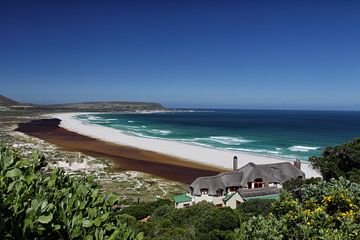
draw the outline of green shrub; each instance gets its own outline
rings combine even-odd
[[[152,216],[148,222],[140,224],[139,229],[145,233],[145,239],[180,239],[215,240],[225,239],[235,228],[239,226],[242,219],[245,219],[238,210],[234,210],[227,207],[225,208],[217,208],[212,203],[202,202],[188,208],[180,209],[176,209],[167,205],[164,205],[158,208],[153,212]]]
[[[151,219],[154,220],[159,219],[163,217],[167,214],[174,210],[174,209],[175,208],[170,206],[166,204],[164,205],[163,205],[155,209],[153,213],[151,215]]]
[[[136,224],[137,222],[136,218],[127,214],[121,214],[119,217],[120,222],[125,223],[129,226],[132,226]]]
[[[238,210],[240,210],[240,211],[248,216],[254,216],[261,215],[265,216],[268,215],[271,209],[272,203],[276,200],[268,199],[254,199],[246,201],[238,206]]]
[[[293,195],[285,191],[282,192],[281,198],[274,203],[271,214],[267,218],[260,216],[254,217],[240,227],[235,233],[234,239],[325,239],[359,239],[360,229],[360,185],[341,178],[339,180],[323,181],[316,184],[306,185],[301,188],[301,198],[294,198]]]
[[[142,234],[137,234],[122,222],[120,214],[112,210],[112,206],[118,202],[118,198],[112,194],[105,196],[99,193],[99,189],[91,178],[76,178],[65,175],[63,171],[57,169],[47,173],[42,169],[46,164],[44,159],[35,151],[31,159],[22,159],[16,151],[0,146],[0,231],[4,239],[142,239]]]
[[[154,211],[154,210],[160,206],[167,205],[172,205],[170,201],[171,200],[167,200],[159,199],[158,200],[153,202],[143,203],[132,205],[121,210],[121,213],[130,215],[134,217],[138,220],[141,220],[151,215]]]
[[[325,180],[329,180],[332,178],[336,178],[343,177],[355,182],[360,183],[360,179],[359,175],[360,171],[360,137],[352,141],[338,146],[332,147],[327,147],[323,152],[321,157],[313,157],[309,158],[310,161],[315,168],[320,170],[322,175]]]

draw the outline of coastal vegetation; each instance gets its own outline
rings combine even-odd
[[[161,201],[164,205],[160,206],[153,211],[147,221],[136,221],[136,216],[139,216],[139,211],[134,208],[123,210],[134,219],[128,222],[132,228],[144,233],[144,239],[160,239],[164,240],[179,239],[201,239],[212,240],[231,239],[235,240],[254,239],[358,239],[360,226],[360,185],[351,182],[343,178],[326,181],[318,181],[304,184],[299,188],[301,195],[296,196],[284,190],[278,200],[268,200],[264,199],[252,200],[240,205],[237,209],[223,208],[218,208],[211,204],[205,202],[194,205],[188,208],[176,209],[168,203]],[[145,210],[148,204],[140,204],[144,215],[148,214]]]
[[[280,199],[275,202],[269,215],[265,216],[256,216],[243,223],[235,232],[234,239],[240,240],[247,239],[340,239],[358,239],[360,232],[360,186],[341,177],[339,180],[322,181],[316,184],[304,185],[301,189],[301,196],[295,197],[287,191],[282,192]]]
[[[321,157],[312,157],[309,159],[313,166],[320,171],[325,181],[334,178],[339,179],[337,178],[343,177],[351,181],[355,182],[360,183],[360,138],[357,138],[352,141],[336,146],[332,147],[330,146],[325,148],[323,152]]]
[[[353,176],[349,173],[359,165],[353,160],[352,165],[343,171],[343,175],[335,175],[330,179],[313,178],[304,180],[294,179],[284,183],[284,190],[278,200],[254,200],[243,203],[235,210],[228,208],[219,208],[207,203],[202,203],[183,209],[176,209],[168,204],[160,206],[151,213],[148,221],[144,222],[133,222],[133,227],[144,233],[146,239],[232,239],[236,240],[253,239],[359,239],[360,219],[360,185],[353,181]],[[335,147],[336,151],[348,153],[347,158],[357,158],[358,154],[358,139],[354,141]],[[127,211],[127,213],[135,218],[138,212]],[[342,156],[345,154],[332,153],[336,156]],[[335,162],[341,162],[341,159],[336,159]]]
[[[316,178],[303,180],[295,179],[284,183],[284,190],[278,200],[261,199],[248,201],[240,205],[237,209],[219,208],[207,203],[202,203],[183,209],[175,209],[173,201],[166,199],[159,199],[155,201],[140,202],[121,199],[107,191],[92,178],[81,175],[69,175],[55,165],[50,168],[45,166],[50,162],[35,150],[30,158],[21,151],[2,146],[0,150],[0,230],[4,239],[47,239],[51,238],[72,239],[158,239],[162,240],[183,239],[200,239],[212,240],[231,239],[235,240],[250,239],[358,239],[360,226],[360,186],[354,173],[359,167],[359,139],[336,147],[325,149],[322,157],[310,159],[322,173],[327,173],[323,180]],[[331,160],[337,164],[331,165]],[[116,192],[122,192],[121,188]]]
[[[29,121],[29,119],[36,119],[45,117],[34,112],[30,115],[24,111],[0,111],[0,140],[9,147],[15,149],[25,158],[31,157],[33,149],[39,149],[46,158],[47,165],[45,169],[59,168],[63,169],[66,174],[78,177],[87,176],[91,175],[102,190],[104,192],[109,193],[114,192],[122,201],[129,202],[134,202],[138,199],[142,202],[154,201],[158,198],[168,198],[186,191],[187,185],[182,183],[166,179],[150,174],[133,170],[123,169],[113,161],[101,156],[91,156],[81,152],[77,149],[65,149],[59,146],[32,136],[24,134],[15,130],[19,124]]]
[[[36,150],[31,158],[23,158],[14,150],[1,146],[0,151],[0,232],[5,239],[130,239],[142,239],[142,235],[129,228],[122,220],[124,217],[112,208],[119,202],[117,196],[112,194],[106,195],[102,193],[91,177],[87,178],[76,178],[65,175],[62,170],[56,169],[49,172],[44,171],[45,160]]]

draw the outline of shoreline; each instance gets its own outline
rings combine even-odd
[[[74,118],[77,114],[88,114],[86,113],[61,113],[49,115],[62,121],[59,126],[67,130],[83,135],[103,141],[119,145],[166,155],[175,157],[183,161],[187,164],[198,164],[217,169],[232,170],[232,159],[235,155],[239,158],[238,167],[241,167],[250,162],[254,162],[256,164],[263,164],[285,162],[293,162],[293,159],[286,159],[237,151],[233,152],[226,150],[215,149],[189,144],[175,141],[140,137],[127,134],[120,130],[98,125],[86,123]],[[301,170],[305,173],[306,178],[315,177],[321,177],[321,174],[311,168],[310,164],[302,162]],[[170,161],[167,164],[177,164]]]
[[[126,171],[137,171],[151,174],[163,178],[183,183],[189,184],[198,177],[205,176],[214,175],[225,170],[214,167],[206,166],[201,164],[184,161],[175,157],[159,153],[116,144],[85,136],[72,131],[67,130],[59,126],[60,119],[35,119],[29,122],[23,123],[19,123],[18,127],[15,131],[31,136],[55,145],[61,150],[73,152],[80,152],[92,157],[100,159],[107,159],[113,161],[113,170]]]
[[[240,154],[245,154],[250,155],[256,157],[267,157],[278,160],[283,161],[292,162],[296,160],[296,158],[288,158],[284,156],[260,154],[261,153],[247,151],[237,150],[232,151],[228,149],[224,149],[203,144],[187,142],[178,141],[174,139],[167,139],[156,137],[145,136],[134,134],[120,129],[110,128],[120,132],[120,133],[130,137],[135,137],[143,139],[157,140],[173,142],[187,145],[199,147],[214,150],[219,150],[225,152],[230,152],[235,155],[239,153]],[[109,114],[102,112],[103,113],[93,112],[81,112],[77,113],[57,113],[60,114],[72,114],[71,119],[72,118],[78,115],[97,114],[95,115],[102,114]],[[146,114],[159,113],[160,111],[147,111],[143,112],[122,112],[116,114]],[[90,126],[98,126],[102,127],[109,128],[101,125],[84,122],[78,119],[73,119],[81,122],[82,124]],[[60,119],[58,115],[50,114],[49,113],[48,117],[52,118],[56,118]],[[308,147],[302,146],[292,146],[295,147],[306,148]],[[162,112],[172,112],[170,111],[161,111]],[[306,161],[305,164],[309,164]],[[303,163],[305,161],[300,161]],[[65,126],[61,126],[65,128]]]

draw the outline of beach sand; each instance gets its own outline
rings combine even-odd
[[[204,165],[193,162],[185,161],[181,159],[163,154],[144,150],[112,143],[93,138],[70,131],[58,126],[61,121],[58,119],[43,119],[39,120],[35,120],[25,123],[19,123],[16,130],[31,136],[41,139],[58,146],[63,150],[83,153],[90,156],[112,160],[118,170],[130,170],[143,172],[152,174],[157,176],[176,181],[189,184],[195,179],[200,176],[207,176],[216,174],[225,170],[223,169]]]
[[[160,154],[162,157],[160,162],[156,158],[151,160],[147,159],[149,161],[178,166],[195,166],[204,169],[216,172],[223,170],[232,170],[232,160],[235,155],[238,157],[238,167],[241,167],[250,162],[257,164],[262,164],[275,163],[287,161],[293,162],[293,160],[284,159],[241,152],[235,152],[210,148],[183,143],[174,141],[139,137],[126,134],[119,130],[107,127],[91,124],[84,123],[74,117],[77,113],[60,113],[51,116],[61,120],[60,126],[65,129],[86,136],[106,142],[129,147],[153,154]],[[301,170],[305,173],[306,178],[315,177],[321,177],[320,173],[311,168],[310,164],[302,162]],[[187,174],[187,171],[179,174]]]

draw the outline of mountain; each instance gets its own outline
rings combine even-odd
[[[14,100],[13,100],[2,95],[0,95],[0,106],[6,106],[4,107],[19,105],[19,103]]]
[[[121,101],[107,102],[93,102],[75,103],[61,104],[45,105],[41,105],[22,103],[16,102],[16,101],[1,95],[0,96],[0,108],[12,109],[16,109],[21,110],[21,109],[49,111],[95,111],[100,112],[123,111],[139,111],[144,110],[151,111],[166,110],[162,105],[158,103],[142,102],[125,102]]]
[[[150,111],[155,110],[163,110],[165,109],[162,105],[158,103],[144,102],[131,102],[116,101],[112,102],[93,102],[73,103],[65,104],[47,105],[46,107],[50,108],[66,110],[70,109],[74,109],[84,111],[104,111],[108,112],[113,111],[125,111],[148,110]]]

